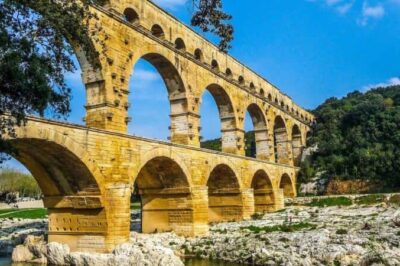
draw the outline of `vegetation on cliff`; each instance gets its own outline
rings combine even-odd
[[[319,149],[303,162],[299,180],[306,181],[313,177],[316,172],[323,172],[327,177],[342,180],[363,180],[378,184],[382,188],[400,188],[400,86],[392,86],[390,87],[373,89],[364,93],[357,91],[350,93],[342,99],[330,98],[314,110],[316,118],[312,136],[308,139],[309,145],[317,145]]]

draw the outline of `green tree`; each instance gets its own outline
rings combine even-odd
[[[400,141],[400,85],[386,88],[379,88],[363,93],[357,91],[349,94],[342,99],[330,98],[321,105],[314,111],[317,122],[313,129],[313,134],[310,140],[311,144],[318,144],[318,150],[309,158],[310,162],[303,165],[302,172],[307,173],[310,167],[319,171],[325,171],[329,177],[336,177],[340,179],[358,179],[372,181],[388,187],[400,187]]]

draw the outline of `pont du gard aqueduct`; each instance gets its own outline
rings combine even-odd
[[[83,251],[110,252],[117,245],[128,241],[130,234],[130,200],[134,187],[138,188],[142,203],[142,233],[170,231],[187,236],[199,236],[208,234],[208,223],[213,222],[249,219],[253,213],[274,211],[284,208],[284,197],[295,197],[297,167],[314,117],[295,103],[266,80],[227,54],[220,52],[218,48],[160,8],[149,0],[110,0],[103,6],[95,6],[91,8],[98,16],[90,22],[90,37],[99,53],[97,60],[100,67],[94,67],[80,49],[76,50],[87,92],[85,126],[77,125],[31,117],[24,126],[16,128],[16,135],[8,140],[18,151],[17,159],[27,167],[37,180],[44,195],[44,203],[49,212],[48,240],[68,244],[72,250]],[[144,59],[153,65],[161,75],[168,90],[170,109],[170,143],[127,135],[129,121],[128,108],[136,108],[128,102],[129,82],[135,63],[140,59]],[[202,96],[207,89],[212,94],[218,107],[221,125],[222,151],[218,152],[200,148],[201,133],[199,112]],[[249,111],[255,130],[256,158],[245,157],[244,132],[244,115]]]

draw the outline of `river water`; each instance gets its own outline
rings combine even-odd
[[[185,266],[240,266],[240,264],[228,263],[226,262],[212,261],[200,259],[186,259],[185,262]],[[24,263],[12,263],[10,258],[8,257],[0,257],[0,266],[38,266],[38,264]]]

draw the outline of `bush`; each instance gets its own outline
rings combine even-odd
[[[299,223],[287,224],[286,224],[271,226],[266,226],[262,227],[254,226],[241,227],[241,230],[246,229],[254,233],[258,233],[263,232],[268,233],[280,231],[278,232],[292,232],[299,231],[305,229],[315,229],[316,225],[308,223],[302,222]]]
[[[398,195],[394,195],[390,197],[389,202],[391,204],[400,205],[400,195],[396,194]]]
[[[360,205],[371,205],[381,203],[385,200],[383,199],[385,199],[383,195],[379,194],[371,194],[373,195],[368,195],[360,197],[355,200],[356,203]]]
[[[321,207],[340,206],[348,206],[352,205],[352,203],[351,199],[344,197],[333,197],[329,198],[322,198],[318,199],[316,198],[310,203],[305,205],[312,207]]]
[[[262,213],[255,213],[251,216],[252,220],[261,220],[264,216],[264,214]]]
[[[336,234],[340,235],[344,235],[348,233],[348,231],[344,229],[338,229],[336,232]]]

